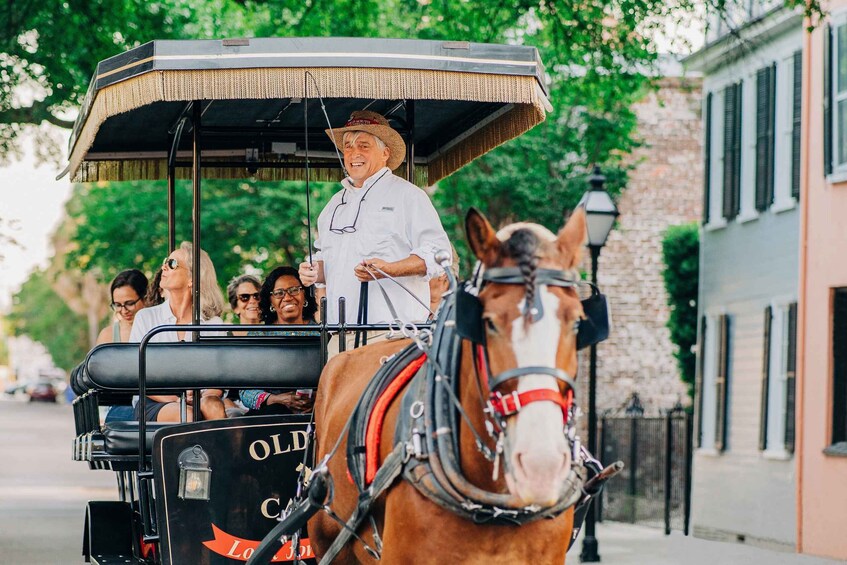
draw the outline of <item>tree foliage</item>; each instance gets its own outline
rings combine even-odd
[[[254,270],[265,272],[278,265],[293,265],[302,261],[307,250],[306,207],[305,183],[292,182],[282,183],[206,180],[203,185],[201,245],[210,255],[215,265],[219,283],[222,287],[235,275]],[[167,210],[167,193],[165,182],[128,182],[76,185],[68,207],[69,216],[76,226],[73,248],[68,253],[68,267],[83,271],[96,270],[106,283],[123,269],[138,268],[152,275],[168,253]],[[191,182],[177,181],[176,186],[177,242],[191,239]],[[311,183],[313,215],[324,206],[335,187],[320,183]]]
[[[5,319],[15,335],[27,335],[34,340],[42,343],[51,355],[56,366],[69,371],[83,359],[88,349],[88,326],[85,318],[73,312],[50,286],[50,276],[46,271],[40,270],[33,273],[14,296],[11,311]]]
[[[697,222],[668,228],[663,238],[662,249],[664,267],[663,277],[669,303],[670,313],[668,325],[671,335],[671,341],[677,346],[674,354],[677,359],[683,381],[689,385],[689,395],[693,397],[693,389],[696,365],[696,356],[693,349],[697,341],[697,312],[699,265],[699,228]]]

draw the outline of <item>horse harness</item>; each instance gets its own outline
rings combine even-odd
[[[433,332],[425,340],[415,335],[413,344],[386,359],[361,396],[346,426],[348,477],[360,491],[356,508],[346,523],[331,511],[332,479],[325,471],[326,460],[334,454],[334,449],[314,471],[319,488],[329,485],[329,497],[322,507],[343,527],[320,563],[330,563],[353,537],[359,540],[373,557],[379,558],[382,543],[370,510],[375,500],[401,476],[432,502],[475,523],[520,525],[544,518],[553,518],[575,505],[573,543],[592,499],[602,490],[603,483],[611,476],[577,439],[575,421],[579,411],[573,404],[574,383],[564,371],[554,367],[521,367],[490,375],[479,292],[486,283],[525,284],[519,268],[493,268],[483,272],[478,265],[474,278],[445,296]],[[459,446],[460,418],[466,420],[481,454],[494,464],[495,480],[503,457],[506,419],[532,402],[551,401],[562,408],[565,433],[572,447],[572,465],[560,498],[552,507],[525,506],[513,495],[485,491],[468,481],[461,470]],[[458,373],[463,339],[471,342],[478,383],[487,387],[485,432],[496,447],[492,450],[483,439],[482,433],[474,428],[458,398]],[[590,346],[609,337],[609,321],[605,297],[591,284],[591,296],[581,302],[586,317],[578,323],[577,348]],[[374,464],[379,456],[378,438],[386,408],[401,389],[405,388],[395,432],[395,447],[377,470]],[[565,384],[565,394],[549,389],[539,389],[503,395],[497,390],[505,383],[527,375],[546,374]],[[536,269],[536,286],[574,287],[585,283],[555,269]],[[375,547],[371,547],[356,533],[366,518],[370,517]],[[545,314],[539,298],[529,305],[534,322]],[[282,521],[261,543],[289,532]]]

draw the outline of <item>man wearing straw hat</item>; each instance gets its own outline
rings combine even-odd
[[[300,263],[299,273],[304,286],[325,283],[327,294],[327,323],[338,323],[338,297],[346,297],[346,321],[355,322],[359,308],[361,283],[384,278],[383,272],[402,283],[415,297],[390,280],[379,281],[399,319],[404,322],[425,321],[429,314],[426,306],[430,301],[428,280],[442,271],[433,257],[439,249],[451,249],[450,244],[433,205],[424,191],[392,173],[404,160],[406,146],[401,136],[382,115],[371,111],[355,111],[343,127],[325,130],[327,134],[342,153],[348,177],[341,181],[342,189],[334,195],[319,216],[313,263]],[[368,285],[367,323],[391,323],[395,318],[375,281]]]

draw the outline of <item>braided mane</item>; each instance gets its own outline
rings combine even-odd
[[[519,228],[511,233],[507,240],[503,244],[502,249],[505,255],[513,259],[522,274],[524,281],[525,298],[524,321],[525,325],[531,324],[533,318],[536,289],[536,275],[539,259],[537,252],[540,240],[534,232],[526,228]]]

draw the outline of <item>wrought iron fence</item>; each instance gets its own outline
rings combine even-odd
[[[681,530],[688,536],[690,510],[692,417],[679,407],[660,417],[645,417],[636,398],[635,409],[629,408],[625,416],[601,417],[599,434],[601,461],[605,464],[618,460],[625,462],[625,469],[605,486],[599,510],[599,519],[641,524],[664,528],[666,535],[673,529]]]

